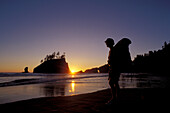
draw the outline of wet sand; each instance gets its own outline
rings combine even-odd
[[[169,89],[163,89],[165,88],[157,89],[153,89],[150,88],[146,89],[121,89],[120,94],[120,98],[117,104],[113,104],[112,106],[105,105],[105,104],[111,97],[110,89],[99,91],[93,93],[77,95],[73,96],[50,97],[48,97],[33,99],[21,101],[5,104],[0,105],[0,107],[1,113],[8,113],[12,112],[21,113],[49,113],[53,112],[60,113],[107,113],[123,111],[130,112],[135,111],[133,112],[144,111],[154,111],[161,110],[161,112],[167,111],[170,108],[166,107],[169,105],[170,96]]]

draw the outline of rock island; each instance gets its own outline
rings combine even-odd
[[[45,60],[41,60],[41,64],[34,68],[33,73],[70,73],[70,70],[68,64],[65,59],[65,52],[64,54],[60,56],[60,55],[59,51],[56,55],[55,51],[52,55],[48,55],[43,59]]]

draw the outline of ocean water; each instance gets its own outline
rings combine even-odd
[[[108,84],[108,74],[106,73],[90,74],[79,74],[75,75],[65,74],[54,74],[22,73],[0,73],[0,104],[2,104],[12,102],[29,99],[43,97],[69,96],[93,92],[105,89],[110,88]],[[128,73],[122,73],[120,77],[120,81],[119,82],[120,88],[162,88],[167,87],[168,81],[167,77],[163,76],[157,76],[146,74]]]

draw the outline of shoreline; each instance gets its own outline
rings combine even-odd
[[[84,113],[91,112],[95,113],[96,112],[102,113],[107,112],[113,112],[114,110],[118,110],[120,108],[131,108],[130,110],[133,108],[146,109],[150,109],[154,110],[162,108],[168,105],[169,100],[170,102],[169,92],[169,88],[135,88],[131,89],[126,88],[128,89],[121,89],[120,92],[120,98],[117,104],[110,106],[105,105],[105,104],[111,97],[110,89],[107,89],[91,93],[75,95],[73,96],[69,96],[49,97],[45,97],[26,100],[9,103],[4,104],[0,104],[0,108],[3,113],[14,112],[23,113],[21,112],[28,113],[47,113],[52,112],[63,113],[67,112],[71,113],[80,112]],[[124,110],[126,109],[122,109],[120,110]]]

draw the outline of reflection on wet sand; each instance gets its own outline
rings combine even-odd
[[[66,94],[64,93],[69,93],[71,95],[75,95],[76,93],[75,89],[76,85],[75,81],[73,79],[71,82],[67,82],[63,81],[62,83],[49,83],[45,84],[41,87],[41,91],[44,96],[48,97],[61,96],[65,96]]]
[[[47,83],[49,84],[45,84],[42,88],[43,91],[42,91],[45,96],[47,97],[60,96],[64,96],[65,94],[65,90],[66,84],[61,84],[51,83]]]

